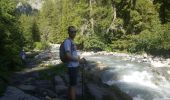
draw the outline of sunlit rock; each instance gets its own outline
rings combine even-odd
[[[102,70],[107,67],[106,65],[98,61],[96,67],[101,70]]]
[[[148,57],[147,53],[144,53],[143,56],[143,58],[147,58]]]
[[[167,63],[163,63],[160,61],[151,61],[151,65],[154,67],[167,67],[169,65]]]
[[[90,56],[94,54],[94,52],[84,52],[80,55],[83,56]]]

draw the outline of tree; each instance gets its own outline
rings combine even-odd
[[[18,17],[15,15],[15,11],[16,3],[12,0],[7,0],[9,1],[3,0],[1,0],[0,3],[0,33],[1,31],[0,38],[0,50],[1,48],[0,57],[0,70],[1,68],[5,69],[9,68],[14,69],[17,65],[21,64],[21,60],[20,60],[18,55],[19,51],[23,45],[23,37],[20,30],[19,29]]]
[[[41,38],[40,40],[40,32],[37,24],[35,20],[35,18],[32,26],[32,37],[34,42],[40,42]]]

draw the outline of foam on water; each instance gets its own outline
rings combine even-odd
[[[102,74],[101,76],[103,83],[110,85],[117,85],[123,91],[130,95],[133,99],[134,100],[170,100],[170,82],[167,80],[166,80],[165,76],[162,76],[163,74],[158,73],[156,68],[150,66],[149,63],[141,63],[133,61],[125,60],[121,60],[125,58],[120,57],[110,56],[104,56],[94,55],[90,57],[87,58],[90,60],[97,61],[102,63],[109,67],[109,69],[105,70]]]
[[[128,82],[132,83],[141,84],[139,85],[147,86],[152,88],[156,88],[158,87],[154,84],[153,84],[152,80],[153,76],[145,71],[140,72],[138,71],[134,71],[134,72],[128,75],[124,75],[122,79],[123,82],[127,82],[130,83]]]

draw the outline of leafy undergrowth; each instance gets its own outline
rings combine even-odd
[[[13,72],[11,71],[9,71],[1,69],[0,72],[0,96],[2,96],[6,88],[9,83],[9,78]]]

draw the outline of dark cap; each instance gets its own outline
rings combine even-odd
[[[71,34],[78,32],[77,31],[75,27],[73,26],[69,26],[68,29],[68,33]]]

